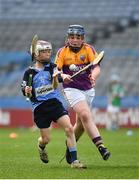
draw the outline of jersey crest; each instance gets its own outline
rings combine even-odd
[[[80,55],[80,60],[83,61],[85,60],[85,55]]]

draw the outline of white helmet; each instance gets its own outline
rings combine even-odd
[[[45,41],[41,40],[38,40],[35,48],[35,55],[38,56],[39,55],[39,51],[44,50],[48,50],[46,49],[52,50],[52,46],[50,42]],[[30,52],[32,55],[32,46],[31,44]]]
[[[117,74],[112,74],[110,78],[111,83],[112,82],[117,81],[115,82],[120,82],[120,76]]]

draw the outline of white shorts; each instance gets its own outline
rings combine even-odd
[[[108,105],[107,111],[113,113],[118,113],[120,111],[120,107],[116,107],[110,104],[111,105]]]
[[[65,88],[64,91],[66,98],[68,101],[71,107],[72,107],[79,102],[84,100],[87,101],[87,102],[90,107],[92,106],[92,102],[95,96],[95,89],[93,88],[90,89],[85,91],[84,90],[80,90],[75,88]]]

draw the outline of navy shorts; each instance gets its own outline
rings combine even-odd
[[[64,115],[67,115],[68,114],[67,110],[63,107],[63,105],[60,101],[55,98],[45,101],[37,107],[35,108],[34,113],[34,122],[36,123],[37,127],[41,129],[44,128],[49,128],[51,124],[52,121],[57,122],[58,119]]]

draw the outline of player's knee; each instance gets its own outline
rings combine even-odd
[[[83,123],[89,122],[88,121],[88,120],[90,117],[90,112],[89,112],[85,110],[83,110],[80,114],[80,115],[82,122]]]
[[[65,129],[66,135],[69,136],[73,134],[74,132],[73,127],[74,126],[70,125],[66,128]]]
[[[42,137],[42,140],[43,144],[48,144],[50,141],[50,137]]]

